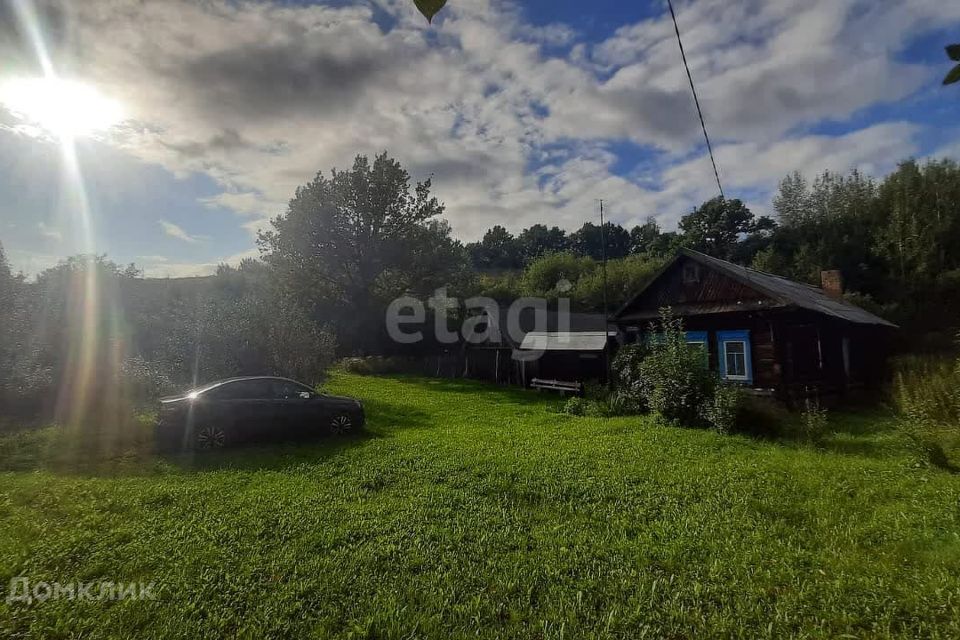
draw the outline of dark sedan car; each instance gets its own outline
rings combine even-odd
[[[363,404],[352,398],[319,394],[304,384],[288,379],[276,377],[242,377],[215,382],[179,395],[162,398],[156,431],[157,443],[161,448],[185,448],[208,449],[219,448],[243,441],[304,437],[325,433],[343,435],[360,428],[364,422]]]

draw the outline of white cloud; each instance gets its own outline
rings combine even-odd
[[[63,238],[62,232],[58,229],[49,225],[42,221],[38,222],[38,230],[41,236],[47,239],[57,242],[62,242]]]
[[[658,213],[666,226],[712,192],[712,170],[698,154],[701,136],[668,15],[625,26],[603,43],[589,44],[569,25],[534,26],[524,21],[516,3],[481,0],[449,4],[438,26],[429,27],[407,0],[375,0],[382,29],[368,5],[341,7],[257,3],[115,0],[64,4],[70,40],[51,44],[58,66],[81,69],[108,94],[124,101],[136,120],[110,138],[117,147],[182,176],[198,171],[214,179],[223,191],[200,202],[234,211],[251,232],[285,209],[297,186],[332,167],[348,168],[355,154],[390,150],[418,180],[430,176],[457,235],[472,240],[495,223],[517,230],[537,221],[573,229],[596,215],[596,200],[603,196],[613,219],[630,223]],[[876,164],[878,169],[912,151],[918,127],[904,123],[878,125],[837,138],[805,134],[810,123],[846,120],[867,106],[908,96],[931,74],[925,69],[898,61],[899,50],[917,33],[960,21],[960,4],[931,0],[814,0],[799,4],[793,0],[704,0],[680,5],[678,16],[727,189],[771,190],[784,173]],[[630,140],[654,159],[634,171],[620,167],[609,143]],[[167,221],[160,221],[166,234],[194,244],[199,239]],[[544,52],[574,44],[568,56]],[[214,263],[182,267],[209,270]]]
[[[200,237],[191,235],[174,223],[164,220],[159,220],[158,222],[166,235],[183,241],[189,243],[196,243],[200,241]]]
[[[163,256],[139,256],[138,266],[143,269],[144,276],[150,278],[172,278],[208,276],[215,274],[219,265],[227,265],[236,267],[243,259],[256,258],[260,254],[256,248],[224,257],[217,260],[200,262],[183,262],[173,261]]]
[[[915,153],[917,149],[915,139],[920,127],[912,123],[898,122],[877,125],[839,136],[812,135],[786,138],[768,144],[749,142],[721,145],[715,149],[717,160],[722,169],[721,177],[726,189],[765,193],[769,202],[781,179],[791,171],[799,171],[810,178],[826,170],[843,173],[856,169],[867,175],[879,176],[893,169],[898,161]],[[707,155],[702,155],[668,169],[664,174],[664,187],[657,197],[686,205],[687,210],[717,193]]]

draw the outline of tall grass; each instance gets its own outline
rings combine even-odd
[[[894,399],[900,416],[900,428],[914,444],[923,461],[943,468],[953,468],[949,458],[949,451],[960,442],[960,359],[954,360],[945,357],[921,356],[908,356],[897,360],[895,367]]]

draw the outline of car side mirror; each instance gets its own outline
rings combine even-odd
[[[312,395],[309,391],[303,391],[299,393],[299,397],[302,399],[310,399]]]

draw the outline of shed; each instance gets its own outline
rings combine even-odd
[[[492,316],[485,315],[485,322],[492,322],[499,328],[498,337],[478,342],[468,342],[465,352],[465,376],[527,386],[535,377],[572,382],[602,381],[606,380],[606,359],[617,344],[618,330],[616,325],[605,320],[604,314],[578,313],[567,313],[555,310],[546,311],[538,327],[535,309],[525,308],[518,315],[510,332],[508,310],[502,310]],[[484,325],[480,324],[479,330],[484,330]]]
[[[683,320],[689,343],[702,345],[708,351],[711,364],[724,379],[789,398],[812,393],[842,393],[853,388],[876,387],[883,379],[890,334],[897,326],[842,299],[842,275],[836,271],[823,271],[821,288],[734,264],[688,249],[681,249],[649,283],[612,316],[614,321],[634,340],[648,330],[662,307],[668,307]]]

